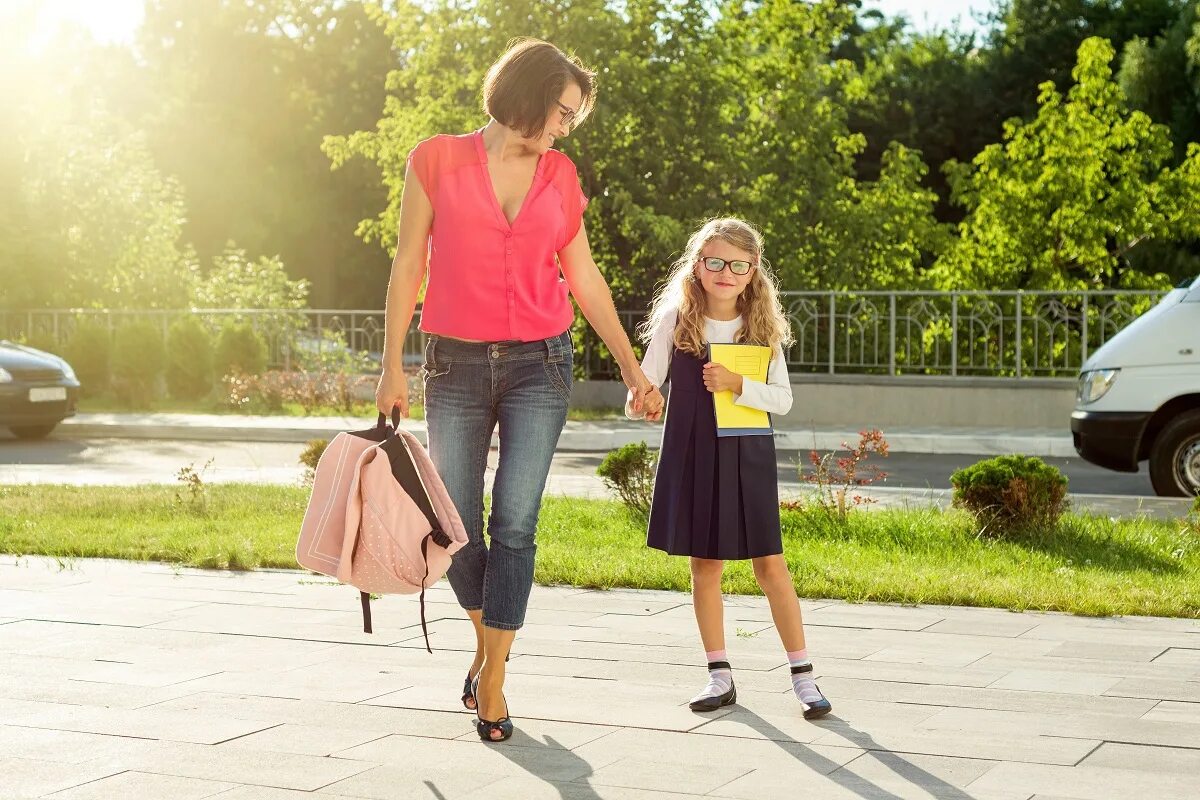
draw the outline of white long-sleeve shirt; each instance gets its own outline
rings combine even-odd
[[[743,376],[743,390],[740,395],[734,394],[736,404],[776,414],[785,414],[792,408],[793,398],[791,385],[782,348],[777,346],[769,366],[766,384]],[[666,378],[674,348],[674,332],[677,316],[673,312],[654,333],[647,347],[642,363],[643,372],[653,385],[661,387]],[[742,325],[742,316],[732,320],[720,321],[705,317],[705,336],[708,343],[733,343]],[[630,399],[626,405],[626,415],[631,418],[643,417],[633,412]]]

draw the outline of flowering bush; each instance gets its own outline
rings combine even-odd
[[[846,441],[842,443],[843,450],[822,455],[814,448],[809,455],[811,473],[800,467],[800,476],[803,481],[816,487],[815,503],[820,509],[843,520],[853,508],[875,502],[873,498],[860,494],[855,490],[886,479],[887,475],[879,466],[868,462],[872,456],[886,457],[890,449],[882,431],[876,429],[860,431],[860,440],[853,449]]]

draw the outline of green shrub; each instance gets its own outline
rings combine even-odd
[[[130,322],[122,325],[115,333],[112,363],[112,374],[113,388],[118,400],[134,408],[147,408],[158,391],[166,359],[166,352],[160,328],[148,322]]]
[[[166,378],[168,391],[175,399],[194,399],[206,397],[213,389],[213,371],[214,351],[212,338],[205,326],[195,316],[185,316],[174,323],[169,329],[167,343],[167,363]]]
[[[312,486],[317,466],[320,459],[329,443],[328,440],[320,439],[307,441],[305,448],[302,452],[299,458],[300,463],[305,467],[304,481],[304,485],[308,486]]]
[[[644,518],[648,516],[652,499],[654,478],[658,457],[656,452],[652,452],[644,442],[628,444],[610,452],[596,471],[608,489],[613,492],[631,511]]]
[[[1006,455],[985,460],[954,473],[950,479],[954,490],[953,504],[970,512],[981,526],[983,534],[999,536],[1011,531],[1054,528],[1067,506],[1067,478],[1056,468],[1035,457],[1019,455]]]
[[[231,321],[225,324],[219,332],[216,350],[216,367],[222,377],[230,375],[257,375],[265,370],[267,361],[267,349],[265,341],[250,324]]]
[[[82,396],[90,397],[102,394],[110,387],[112,354],[112,336],[107,325],[93,321],[85,321],[78,324],[59,353],[71,366],[81,385]]]

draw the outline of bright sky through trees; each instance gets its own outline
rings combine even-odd
[[[31,45],[36,48],[42,46],[58,27],[65,24],[77,25],[86,29],[99,41],[105,43],[125,43],[130,41],[143,16],[143,0],[25,0],[37,7],[39,18],[38,31]],[[989,10],[993,5],[992,0],[866,0],[864,6],[878,8],[890,16],[905,14],[917,29],[922,31],[949,26],[957,19],[963,29],[976,29],[981,27],[973,17]]]
[[[877,8],[889,16],[897,16],[902,14],[907,17],[916,29],[923,32],[948,27],[957,20],[962,30],[980,30],[984,27],[975,17],[982,16],[996,5],[992,0],[865,0],[863,8]]]

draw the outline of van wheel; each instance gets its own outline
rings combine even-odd
[[[1161,496],[1188,497],[1200,494],[1200,409],[1181,414],[1166,425],[1156,438],[1150,454],[1149,467],[1151,481],[1156,493]]]

